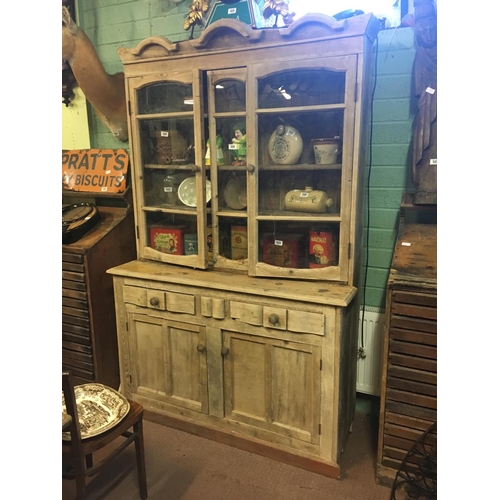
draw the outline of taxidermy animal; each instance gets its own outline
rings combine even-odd
[[[110,74],[106,72],[92,43],[85,33],[73,20],[67,8],[62,6],[62,61],[68,61],[78,85],[87,99],[93,107],[98,117],[117,139],[123,142],[128,141],[127,114],[125,92],[124,73]]]

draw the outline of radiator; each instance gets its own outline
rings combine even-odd
[[[382,363],[382,352],[385,316],[384,310],[377,308],[366,306],[364,313],[364,356],[358,353],[357,368],[357,377],[356,388],[357,392],[378,396],[380,396],[380,386]],[[362,330],[363,311],[361,308],[359,316],[358,346],[361,351]]]

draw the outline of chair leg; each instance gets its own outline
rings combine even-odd
[[[77,457],[74,461],[75,476],[76,490],[76,500],[84,500],[86,496],[86,489],[85,470],[82,458]]]
[[[88,454],[90,455],[86,455],[85,459],[86,461],[86,465],[87,469],[88,469],[92,468],[93,464],[93,458],[92,454]]]
[[[138,471],[139,484],[140,490],[140,496],[142,500],[146,500],[148,496],[147,487],[146,473],[145,462],[144,441],[143,436],[143,426],[142,415],[137,423],[133,425],[136,436],[135,439],[136,459]]]

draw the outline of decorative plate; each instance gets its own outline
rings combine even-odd
[[[224,198],[227,205],[231,208],[235,210],[240,210],[246,208],[247,204],[246,179],[243,175],[239,177],[230,178],[225,187],[224,192]]]
[[[89,383],[74,387],[79,421],[82,439],[90,438],[105,432],[114,426],[124,418],[128,413],[130,408],[130,404],[124,396],[111,388],[95,383]],[[62,439],[65,441],[70,441],[70,432],[62,432]],[[65,399],[63,393],[62,398],[62,412],[66,411]]]
[[[179,186],[178,191],[178,196],[182,203],[190,207],[196,207],[196,178],[195,176],[189,177],[183,180]],[[209,202],[211,198],[211,183],[207,178],[206,183],[206,202]]]

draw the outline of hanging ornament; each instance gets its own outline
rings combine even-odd
[[[186,17],[184,24],[184,29],[187,30],[191,27],[190,39],[194,38],[193,37],[194,27],[202,24],[202,19],[204,15],[208,10],[210,5],[210,0],[193,0],[190,6],[190,9]]]

